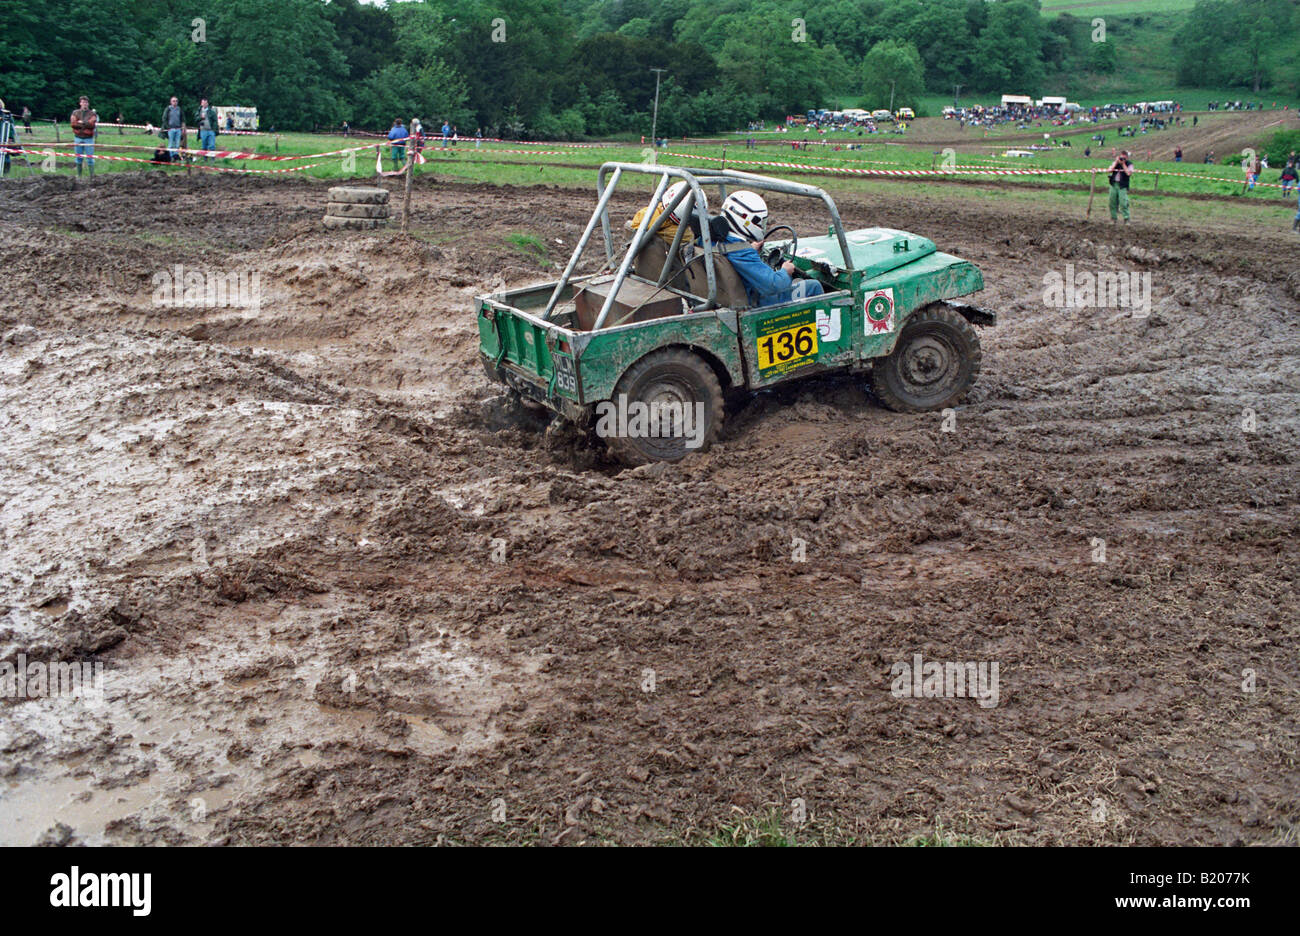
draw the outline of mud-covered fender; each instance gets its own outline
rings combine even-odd
[[[587,404],[612,398],[619,379],[634,364],[650,353],[667,348],[682,347],[699,354],[716,372],[722,386],[744,386],[745,378],[738,337],[736,313],[727,308],[651,320],[621,327],[580,334],[572,340],[581,390],[580,402]]]

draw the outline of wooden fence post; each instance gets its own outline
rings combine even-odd
[[[412,179],[414,162],[413,153],[408,152],[408,158],[406,167],[404,189],[404,198],[402,214],[401,230],[404,235],[408,232],[412,192]]]

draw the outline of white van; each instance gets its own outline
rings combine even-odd
[[[259,129],[259,119],[256,107],[216,106],[220,130],[225,131],[227,127],[227,116],[233,117],[234,130],[255,131]]]

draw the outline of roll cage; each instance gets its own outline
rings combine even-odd
[[[605,162],[598,171],[598,203],[547,303],[543,319],[549,321],[599,223],[602,231],[607,265],[614,266],[616,254],[609,214],[610,199],[624,173],[635,173],[660,177],[657,185],[630,244],[619,263],[614,282],[593,325],[592,331],[602,328],[637,255],[690,193],[693,197],[692,213],[699,221],[708,295],[706,308],[715,308],[717,299],[717,278],[715,272],[715,255],[704,205],[703,186],[717,186],[721,200],[726,198],[728,185],[750,189],[819,199],[827,206],[846,267],[844,272],[851,272],[851,255],[838,211],[831,197],[819,187],[740,171],[723,169],[695,172],[679,167],[649,163]],[[687,187],[655,218],[654,211],[671,180],[686,181]],[[678,225],[669,250],[670,257],[678,254],[688,223]],[[670,277],[670,265],[666,263],[655,286],[663,287]]]

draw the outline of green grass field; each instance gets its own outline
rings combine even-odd
[[[1041,0],[1041,14],[1045,17],[1054,17],[1066,12],[1077,17],[1096,16],[1130,16],[1136,14],[1190,11],[1194,6],[1196,0],[1117,0],[1089,2],[1082,0]]]
[[[1082,158],[1082,146],[1018,159],[997,156],[1005,144],[991,143],[988,155],[958,154],[956,168],[1036,168],[1086,170],[1062,175],[1026,176],[954,176],[971,181],[959,186],[918,176],[899,182],[836,169],[940,169],[943,156],[927,147],[907,147],[887,142],[869,142],[856,151],[819,147],[795,151],[788,146],[770,145],[747,151],[742,145],[698,145],[671,147],[658,160],[693,167],[721,166],[724,155],[727,167],[803,180],[838,193],[861,192],[934,199],[973,198],[1046,205],[1068,216],[1083,215],[1091,169],[1104,169],[1107,157]],[[595,169],[605,161],[642,162],[644,149],[638,144],[586,148],[540,145],[462,143],[452,149],[425,148],[427,164],[417,168],[417,175],[432,174],[468,181],[516,185],[551,184],[595,190]],[[1258,219],[1261,206],[1270,202],[1286,207],[1277,189],[1260,188],[1242,195],[1241,170],[1235,166],[1163,163],[1139,164],[1140,173],[1133,176],[1132,193],[1145,218],[1195,219],[1207,213]],[[285,133],[279,137],[222,137],[217,144],[268,154],[301,155],[330,151],[372,142],[333,136]],[[289,184],[297,177],[365,181],[374,179],[375,149],[366,149],[352,157],[330,156],[287,164],[310,165],[305,171],[272,176]],[[145,134],[104,133],[96,151],[101,155],[127,154],[148,159],[156,142]],[[183,168],[149,166],[134,162],[99,161],[100,172],[185,172]],[[1240,197],[1240,205],[1221,201],[1210,208],[1205,202],[1154,196],[1160,194],[1201,193]],[[282,168],[286,163],[229,159],[215,164],[234,169]],[[74,172],[72,159],[59,158],[55,172],[66,176]],[[631,188],[649,188],[650,178],[633,178],[624,184]],[[34,136],[34,147],[53,139],[50,129]],[[1098,175],[1099,207],[1104,210],[1105,180]],[[759,165],[765,162],[800,164],[814,169]],[[147,147],[141,150],[114,149],[110,143]],[[28,176],[28,169],[18,163],[13,177]],[[514,248],[527,252],[534,246],[522,239]],[[1276,181],[1278,169],[1266,171],[1264,181]],[[385,170],[392,166],[384,146]],[[860,138],[839,136],[846,143]],[[1141,136],[1130,143],[1139,149]],[[1208,181],[1211,175],[1227,182]]]

